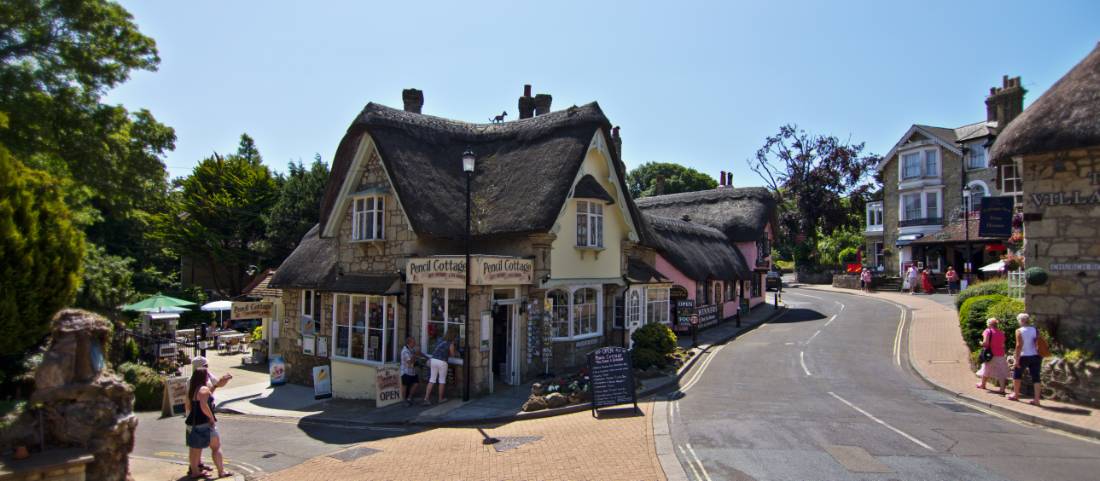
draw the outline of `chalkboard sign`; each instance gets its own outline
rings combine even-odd
[[[632,364],[631,351],[620,347],[605,347],[588,354],[588,364],[592,397],[592,412],[594,417],[599,408],[628,403],[632,403],[637,410],[636,395]]]
[[[718,323],[718,313],[719,307],[716,303],[715,305],[702,306],[698,308],[696,313],[699,319],[699,327],[704,328],[709,327]]]

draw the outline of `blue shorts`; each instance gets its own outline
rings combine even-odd
[[[1032,356],[1021,356],[1018,363],[1014,366],[1013,375],[1013,380],[1018,380],[1022,379],[1023,372],[1026,368],[1030,373],[1031,381],[1034,383],[1040,383],[1040,374],[1042,362],[1042,357],[1037,355]]]
[[[199,425],[186,427],[186,444],[189,448],[200,449],[209,448],[212,438],[219,436],[218,432],[208,423]]]

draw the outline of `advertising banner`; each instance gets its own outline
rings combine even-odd
[[[315,399],[332,398],[331,371],[330,365],[322,365],[320,366],[315,366],[312,371],[313,377],[313,382],[315,394]]]
[[[268,319],[272,317],[273,306],[273,302],[233,302],[231,309],[231,320],[252,319]]]

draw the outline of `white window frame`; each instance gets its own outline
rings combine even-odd
[[[969,146],[967,157],[965,160],[967,169],[970,170],[975,170],[987,168],[988,166],[986,147],[980,143],[976,143]],[[981,155],[975,155],[979,153]]]
[[[967,210],[967,212],[977,212],[980,208],[980,201],[977,205],[973,205],[972,198],[972,194],[975,188],[981,188],[984,194],[979,199],[990,196],[991,193],[987,185],[981,181],[973,181],[968,184],[969,192],[964,192],[964,206]]]
[[[586,200],[577,200],[577,247],[594,248],[602,248],[604,227],[603,222],[604,216],[603,211],[604,203],[596,201]],[[585,228],[584,232],[579,231],[582,226]]]
[[[577,285],[579,286],[559,287],[547,291],[547,296],[551,292],[556,291],[560,291],[567,294],[568,306],[568,323],[567,321],[568,332],[566,336],[556,336],[551,338],[552,341],[573,341],[599,337],[603,335],[603,304],[604,300],[602,286],[598,285]],[[590,333],[576,334],[576,326],[578,321],[576,316],[577,310],[574,301],[576,292],[583,289],[593,289],[596,293],[596,303],[595,307],[596,319],[596,331]],[[553,309],[558,306],[552,306]]]
[[[351,237],[352,241],[372,241],[383,240],[385,236],[385,196],[377,195],[362,195],[351,198],[352,220],[352,228]],[[367,230],[368,226],[373,228],[369,236]],[[368,200],[373,201],[371,207],[367,205]]]
[[[906,181],[915,180],[923,178],[935,178],[940,176],[942,172],[942,156],[939,155],[939,149],[933,148],[916,149],[911,151],[902,152],[898,154],[899,181]],[[915,155],[918,165],[915,175],[906,175],[906,156],[912,156]],[[931,164],[932,168],[929,168],[929,160],[933,161]]]
[[[462,291],[464,287],[455,287],[425,284],[423,287],[422,297],[421,340],[421,352],[429,354],[435,346],[429,346],[428,326],[430,321],[431,312],[430,307],[432,289],[439,289],[443,290],[443,313],[442,332],[439,337],[441,338],[446,335],[451,326],[457,326],[459,334],[457,341],[463,339],[466,334],[465,330],[465,322],[462,320],[452,321],[449,309],[450,290]],[[460,314],[465,317],[466,312]]]
[[[320,332],[321,315],[322,311],[321,306],[321,297],[320,293],[314,290],[303,290],[300,299],[300,320],[306,316],[310,316],[314,322],[315,332],[309,333],[299,333],[302,335],[317,335],[317,332]]]
[[[667,287],[658,288],[646,287],[646,323],[660,323],[666,325],[670,325],[671,320],[670,307],[670,289]]]
[[[875,262],[875,267],[877,268],[885,266],[884,261],[884,242],[875,242],[873,243]]]
[[[1019,167],[1014,160],[1001,165],[1000,179],[1001,187],[1001,192],[1006,195],[1018,195],[1022,194],[1022,178]],[[1014,189],[1008,189],[1010,180]],[[1009,176],[1010,171],[1013,175]]]
[[[883,202],[879,201],[867,203],[866,212],[866,231],[879,231],[883,230]]]
[[[642,318],[641,317],[641,296],[638,289],[630,289],[626,294],[626,321],[628,326],[640,326]]]
[[[377,366],[388,364],[393,364],[399,361],[396,355],[386,355],[396,353],[397,341],[396,297],[345,293],[335,293],[332,297],[332,330],[330,353],[333,359],[347,362]],[[354,305],[357,300],[366,302],[367,308],[363,315],[368,316],[363,319],[363,357],[352,357],[352,335],[355,328],[354,311]],[[371,331],[381,331],[380,342],[380,361],[368,359],[370,336]],[[382,328],[372,328],[369,321],[371,302],[376,302],[382,306]],[[337,305],[342,297],[347,298],[348,308],[346,324],[342,325],[337,317],[338,313]],[[346,355],[342,355],[337,349],[337,342],[341,329],[347,329],[348,351]],[[391,306],[394,310],[393,326],[390,326],[390,311]],[[392,336],[386,336],[387,331],[392,331]],[[392,357],[392,361],[386,361],[387,357]]]
[[[899,210],[898,208],[899,221],[903,221],[921,219],[937,218],[942,219],[943,205],[943,190],[938,188],[932,189],[917,190],[904,192],[899,194]],[[907,211],[905,201],[906,196],[912,195],[918,196],[920,203],[920,217],[911,218],[906,215]],[[927,198],[926,196],[933,192],[936,196],[936,208],[934,212],[929,212]]]
[[[922,177],[923,167],[923,157],[920,151],[913,152],[908,152],[899,154],[899,173],[901,180],[914,179]],[[909,170],[906,161],[906,156],[915,156],[917,164],[915,174],[911,175],[907,175]]]
[[[940,166],[939,153],[937,149],[922,150],[922,177],[938,177],[940,173]]]

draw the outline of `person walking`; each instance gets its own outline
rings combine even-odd
[[[1041,389],[1041,380],[1040,375],[1042,360],[1039,350],[1039,332],[1031,323],[1029,314],[1020,313],[1017,317],[1020,327],[1015,331],[1016,341],[1016,348],[1014,356],[1013,383],[1013,393],[1008,395],[1007,399],[1015,401],[1019,399],[1022,381],[1022,376],[1025,369],[1029,371],[1033,387],[1034,397],[1030,404],[1040,407]]]
[[[188,402],[185,406],[187,414],[185,421],[186,427],[186,443],[189,449],[189,478],[198,479],[206,477],[201,461],[201,451],[210,447],[213,460],[218,472],[218,479],[234,475],[225,470],[219,434],[216,429],[216,417],[213,411],[213,390],[218,386],[223,385],[232,377],[228,374],[216,383],[212,383],[208,372],[205,358],[199,356],[192,361],[192,372],[188,389]]]
[[[1005,395],[1009,370],[1005,353],[1005,333],[998,328],[999,320],[995,318],[990,318],[986,320],[987,328],[982,334],[982,351],[989,350],[992,357],[988,360],[984,361],[976,374],[982,379],[976,386],[978,389],[985,390],[987,381],[993,379],[1001,387],[997,394]]]
[[[959,281],[958,274],[953,267],[954,266],[949,266],[945,275],[947,282],[948,294],[956,294],[959,290]]]
[[[916,293],[918,278],[918,273],[917,269],[915,265],[910,265],[906,272],[906,276],[905,281],[909,290],[911,295]]]
[[[870,293],[871,289],[872,275],[870,269],[866,267],[862,269],[861,276],[861,286],[864,293]]]
[[[457,357],[457,350],[454,342],[458,335],[458,328],[452,326],[447,332],[442,340],[440,340],[432,351],[429,363],[430,371],[429,380],[423,401],[424,405],[431,405],[430,398],[433,389],[438,383],[438,403],[441,404],[448,401],[444,396],[446,381],[449,357]]]
[[[924,268],[921,273],[921,285],[922,289],[925,293],[930,295],[935,293],[935,289],[932,280],[932,276],[929,268]]]
[[[407,405],[412,405],[414,398],[416,389],[419,384],[419,378],[415,363],[418,357],[428,358],[416,349],[416,342],[414,336],[407,336],[405,345],[402,349],[401,354],[401,379],[402,399],[404,399]]]

